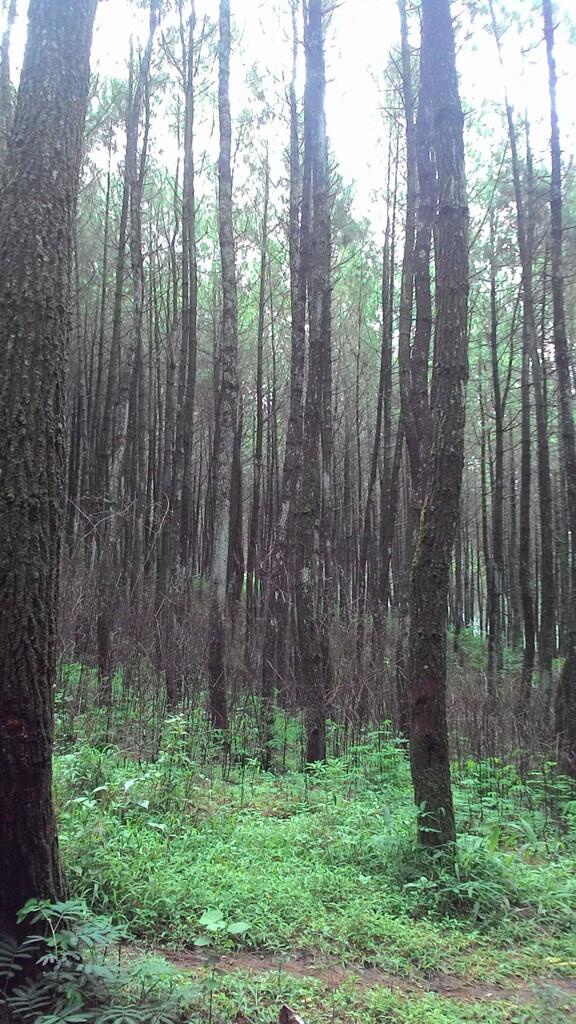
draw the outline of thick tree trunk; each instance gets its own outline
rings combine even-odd
[[[30,897],[57,899],[63,891],[51,789],[51,766],[60,544],[62,527],[63,471],[63,412],[64,362],[68,324],[73,230],[88,89],[90,45],[96,0],[30,0],[28,37],[0,202],[0,603],[0,930],[16,933],[16,912]]]

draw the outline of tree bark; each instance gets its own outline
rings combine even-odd
[[[576,616],[573,604],[576,597],[576,440],[573,417],[570,356],[567,337],[564,302],[564,284],[562,260],[563,221],[562,198],[562,178],[560,136],[556,97],[556,71],[554,53],[554,31],[551,0],[543,0],[543,13],[548,66],[551,120],[551,179],[550,202],[551,242],[551,268],[553,315],[553,336],[558,388],[559,415],[562,442],[561,449],[566,485],[567,521],[571,539],[571,606],[569,612],[566,645],[566,656],[556,696],[555,725],[561,769],[576,778]]]
[[[325,83],[323,14],[320,0],[310,0],[305,26],[306,76],[305,101],[305,146],[311,150],[312,218],[307,286],[309,323],[309,358],[304,423],[302,483],[298,516],[298,566],[296,585],[299,666],[305,722],[307,764],[325,759],[326,748],[326,679],[329,668],[329,657],[322,559],[324,555],[324,574],[331,571],[328,561],[326,520],[323,514],[322,497],[329,500],[331,489],[326,451],[332,425],[326,421],[331,414],[328,394],[331,359],[330,224],[328,197],[327,143],[324,105]]]
[[[184,162],[182,212],[182,342],[180,363],[182,382],[179,390],[184,393],[179,402],[181,413],[177,426],[174,495],[176,499],[180,475],[178,461],[182,459],[181,475],[180,526],[180,558],[182,566],[188,566],[195,556],[195,539],[197,523],[193,515],[191,478],[197,367],[197,339],[198,281],[196,236],[194,137],[195,92],[194,81],[195,72],[194,57],[195,5],[193,1],[188,26],[187,40],[181,23],[183,77],[185,92],[184,135]],[[181,0],[179,6],[181,18]]]
[[[292,0],[293,45],[292,58],[292,73],[289,91],[290,123],[290,182],[288,242],[289,248],[291,329],[290,380],[290,398],[278,516],[275,524],[265,598],[261,688],[262,703],[261,758],[264,767],[270,767],[272,752],[272,700],[274,688],[283,685],[285,638],[288,629],[290,578],[290,552],[295,547],[294,532],[297,493],[302,471],[303,412],[306,339],[306,303],[310,237],[311,201],[311,156],[309,146],[304,152],[302,170],[300,166],[300,139],[296,90],[296,71],[298,47],[298,35],[296,18],[297,0]]]
[[[0,517],[0,855],[0,929],[15,935],[17,910],[31,897],[57,899],[63,892],[51,788],[51,769],[60,547],[63,518],[63,411],[64,363],[69,319],[71,258],[89,74],[89,56],[96,0],[30,0],[28,36],[13,126],[7,153],[0,204]]]
[[[450,779],[448,732],[446,714],[446,626],[450,565],[459,508],[462,476],[467,365],[468,214],[464,165],[463,122],[455,63],[454,37],[449,0],[423,0],[421,62],[432,64],[434,73],[426,76],[431,92],[432,143],[436,160],[437,188],[437,212],[434,227],[435,277],[435,307],[434,362],[431,393],[431,410],[434,426],[425,497],[420,517],[412,574],[410,604],[410,652],[409,671],[411,722],[410,737],[411,768],[415,799],[418,809],[418,841],[425,847],[445,846],[456,839]]]
[[[219,72],[218,95],[220,134],[220,146],[218,166],[219,195],[218,215],[222,278],[222,334],[220,350],[220,369],[217,442],[215,446],[213,492],[213,542],[211,567],[210,631],[209,642],[209,702],[211,722],[215,729],[226,730],[228,725],[225,664],[226,646],[225,622],[228,553],[231,517],[231,481],[238,412],[237,341],[237,310],[236,277],[232,209],[231,124],[229,89],[230,65],[230,0],[220,0],[219,15]]]
[[[252,496],[248,535],[246,571],[246,660],[249,664],[253,632],[257,612],[259,583],[256,570],[258,564],[261,545],[261,520],[264,418],[263,399],[263,364],[266,300],[268,234],[269,178],[269,166],[267,151],[264,166],[264,189],[261,231],[257,337],[256,396],[256,424],[253,457],[253,475]]]
[[[531,553],[531,528],[530,515],[531,493],[531,430],[530,379],[529,368],[530,356],[526,330],[524,327],[523,336],[521,382],[521,447],[519,529],[519,586],[524,628],[524,648],[518,710],[521,718],[525,720],[531,701],[531,692],[535,655],[535,631]]]
[[[13,106],[10,67],[10,53],[11,35],[16,15],[16,0],[4,0],[3,5],[6,12],[6,21],[0,44],[0,166],[5,162],[7,146],[13,119]]]

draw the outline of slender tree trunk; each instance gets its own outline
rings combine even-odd
[[[264,169],[264,192],[261,231],[261,245],[258,308],[257,341],[256,390],[256,425],[253,458],[253,475],[252,496],[248,537],[246,573],[246,659],[248,664],[250,658],[253,629],[255,623],[258,599],[258,581],[256,571],[260,555],[262,479],[263,459],[264,416],[263,401],[263,361],[265,326],[267,270],[269,183],[269,171],[268,154],[266,154]]]
[[[530,356],[526,330],[524,327],[523,336],[521,382],[521,466],[519,522],[519,585],[524,627],[524,648],[520,692],[518,703],[519,716],[525,721],[531,701],[531,692],[535,655],[535,628],[531,560],[531,528],[530,515],[531,493],[531,426],[529,362]]]
[[[492,552],[491,573],[492,577],[491,616],[489,631],[488,675],[493,681],[502,668],[502,604],[504,572],[503,514],[504,492],[504,421],[505,401],[502,394],[498,356],[498,324],[496,282],[496,273],[492,256],[490,288],[490,308],[491,312],[490,341],[495,440],[494,483],[492,494]]]
[[[382,338],[375,424],[364,508],[358,567],[359,582],[357,606],[358,610],[357,642],[356,653],[360,707],[365,703],[362,698],[363,676],[363,657],[366,607],[366,591],[370,587],[367,579],[369,547],[375,521],[374,502],[382,433],[384,398],[392,339],[389,333],[390,322],[388,308],[390,294],[389,275],[390,222],[387,226],[383,257],[382,298]],[[362,506],[359,500],[359,511]]]
[[[515,453],[516,436],[515,431],[511,430],[509,436],[510,461],[509,474],[509,520],[507,552],[509,583],[510,613],[509,644],[515,649],[521,642],[522,620],[522,611],[519,578],[518,536],[517,521],[517,483]]]
[[[108,157],[104,219],[104,233],[102,259],[102,274],[100,302],[98,341],[93,400],[88,421],[90,444],[91,489],[92,493],[97,494],[99,489],[98,466],[100,434],[103,429],[103,424],[101,420],[105,353],[106,317],[108,290],[108,261],[110,222],[111,177],[112,141],[112,131],[110,131],[108,142]]]
[[[118,441],[116,427],[116,407],[118,403],[118,392],[120,376],[122,333],[122,306],[125,272],[129,202],[129,190],[126,161],[125,160],[120,218],[118,227],[116,264],[115,268],[110,351],[102,417],[98,440],[97,465],[97,489],[102,501],[108,501],[116,492],[116,475],[113,468]],[[131,117],[132,105],[132,71],[130,71],[127,102],[126,122]]]
[[[220,371],[218,413],[218,437],[215,445],[213,503],[213,544],[211,566],[210,628],[209,645],[209,702],[211,722],[215,729],[226,730],[228,726],[225,662],[226,654],[226,636],[225,623],[228,553],[231,517],[231,479],[238,414],[237,333],[237,310],[236,277],[232,209],[231,124],[229,89],[230,65],[230,0],[219,0],[219,75],[218,94],[220,137],[218,172],[219,190],[218,215],[222,278],[222,334],[220,350]]]
[[[417,157],[412,76],[405,0],[399,0],[402,48],[402,79],[406,140],[406,202],[399,310],[398,341],[398,366],[402,431],[410,474],[406,506],[405,529],[405,555],[400,570],[398,612],[399,620],[396,650],[396,682],[399,729],[408,735],[409,721],[407,682],[409,602],[409,567],[412,560],[414,532],[418,514],[421,457],[418,428],[412,397],[411,354],[411,337],[413,313],[414,279],[414,253],[416,226],[417,174]]]
[[[290,170],[289,237],[291,329],[290,398],[278,518],[273,539],[265,598],[261,690],[262,699],[261,758],[264,767],[269,767],[271,760],[272,726],[272,698],[274,688],[283,684],[285,638],[289,626],[290,561],[295,543],[294,530],[297,492],[302,473],[303,400],[305,364],[307,274],[309,259],[311,204],[311,156],[309,147],[304,149],[303,166],[300,171],[298,112],[296,93],[296,68],[298,48],[298,33],[296,20],[297,2],[293,0],[293,49],[292,74],[289,93],[290,111]]]
[[[566,641],[567,652],[556,696],[555,725],[561,769],[576,778],[576,616],[574,606],[576,595],[576,439],[573,418],[570,357],[566,329],[564,301],[564,282],[562,262],[563,221],[562,200],[562,178],[560,136],[556,97],[556,71],[554,53],[554,26],[551,0],[543,0],[543,12],[548,65],[551,119],[551,179],[550,202],[551,238],[551,270],[553,313],[553,336],[558,388],[559,416],[562,439],[561,452],[566,483],[567,507],[567,518],[571,541],[571,602]]]
[[[182,451],[182,470],[180,512],[180,558],[182,565],[187,566],[196,555],[194,538],[197,527],[196,519],[192,515],[192,492],[191,485],[197,365],[197,327],[198,281],[196,236],[194,141],[194,116],[195,106],[194,83],[194,55],[195,5],[193,2],[188,27],[188,36],[185,42],[183,25],[181,29],[183,55],[182,60],[185,89],[184,164],[182,222],[182,343],[180,364],[182,373],[186,370],[186,379],[182,381],[183,399],[180,403],[181,415],[177,423],[176,460]],[[179,485],[179,465],[175,462],[174,499]]]
[[[243,416],[241,402],[239,406],[238,426],[235,434],[231,474],[231,490],[230,494],[231,508],[227,577],[228,605],[232,630],[235,626],[244,576],[243,519],[242,453]]]
[[[125,493],[130,503],[130,517],[125,519],[125,568],[129,569],[131,581],[130,594],[137,599],[137,584],[140,580],[143,555],[143,497],[142,484],[144,477],[146,427],[145,423],[144,380],[144,322],[145,270],[142,231],[142,208],[144,185],[147,163],[150,120],[150,72],[153,44],[159,16],[160,0],[150,0],[148,37],[137,80],[134,98],[134,110],[129,122],[130,129],[127,140],[126,156],[129,191],[129,221],[128,244],[131,272],[132,308],[129,385],[125,392],[124,410],[122,416],[126,423],[123,468]],[[138,156],[138,143],[140,112],[143,108],[144,114],[141,149]]]
[[[539,636],[539,661],[545,693],[549,698],[551,682],[551,664],[554,645],[553,552],[550,459],[542,367],[537,340],[533,280],[533,236],[534,232],[532,159],[529,144],[527,144],[527,182],[526,197],[523,192],[513,112],[506,92],[505,106],[511,155],[517,226],[518,248],[522,273],[523,316],[532,369],[536,423],[540,515],[540,528],[543,595]],[[490,6],[493,29],[501,64],[503,68],[500,40],[492,0]]]
[[[120,552],[120,539],[125,516],[121,471],[126,442],[128,391],[127,371],[122,369],[122,319],[130,205],[130,176],[137,158],[136,152],[143,86],[133,84],[133,63],[131,58],[126,111],[126,141],[121,212],[119,220],[109,363],[98,444],[97,465],[98,494],[103,507],[103,521],[97,532],[98,559],[97,576],[98,606],[96,631],[100,702],[105,706],[111,703],[112,638],[111,634],[120,592],[120,581],[122,574],[118,567]],[[145,53],[143,60],[145,69],[147,57]],[[152,39],[147,48],[151,53]]]
[[[384,629],[390,601],[390,567],[399,496],[399,477],[402,454],[402,424],[400,418],[394,445],[392,431],[393,379],[392,372],[395,259],[395,245],[400,136],[399,131],[396,136],[394,185],[390,234],[389,257],[386,267],[383,267],[382,288],[383,341],[387,341],[382,353],[384,361],[383,371],[382,420],[382,451],[380,485],[380,510],[378,574],[373,583],[371,598],[374,620],[373,640],[375,645],[384,639]]]

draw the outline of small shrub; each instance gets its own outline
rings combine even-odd
[[[84,902],[72,900],[53,904],[43,901],[29,901],[19,913],[20,923],[27,919],[30,927],[38,925],[38,934],[31,934],[19,945],[10,938],[0,936],[0,975],[4,980],[4,988],[0,992],[0,1006],[21,1024],[172,1024],[181,1019],[181,999],[172,985],[172,972],[145,970],[142,963],[125,967],[110,964],[108,952],[122,941],[125,932],[105,917],[92,915]]]

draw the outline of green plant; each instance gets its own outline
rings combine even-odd
[[[503,918],[520,899],[513,882],[497,854],[488,852],[481,837],[466,835],[459,839],[455,857],[447,857],[440,852],[431,853],[412,846],[406,850],[403,864],[400,860],[400,873],[406,878],[403,887],[414,913],[433,912],[438,915],[466,915],[472,922],[493,923]]]
[[[221,939],[223,936],[228,940],[233,940],[246,934],[250,930],[250,925],[244,921],[233,921],[227,920],[221,910],[206,910],[199,919],[199,924],[203,930],[203,934],[197,936],[194,940],[194,946],[211,946],[217,934]]]
[[[38,926],[38,933],[32,933],[20,944],[7,937],[0,938],[0,971],[5,983],[0,995],[0,1003],[20,1024],[172,1024],[179,1019],[181,1003],[164,979],[149,972],[147,985],[142,986],[142,971],[111,964],[108,954],[111,947],[118,948],[124,937],[124,930],[106,918],[94,916],[83,901],[70,900],[51,904],[44,901],[29,901],[18,914],[19,923],[27,921],[28,928]]]

